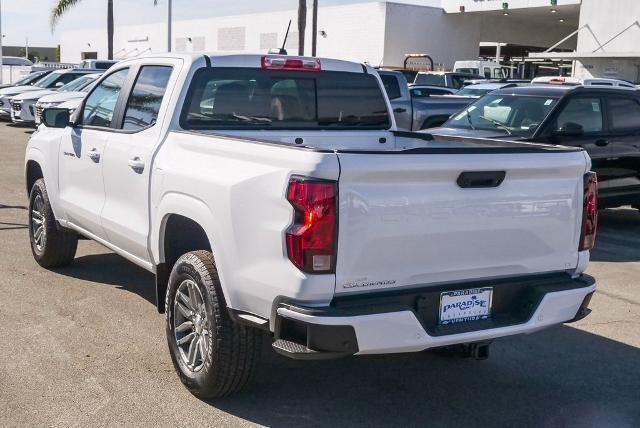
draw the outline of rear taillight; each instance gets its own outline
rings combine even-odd
[[[580,251],[589,250],[593,248],[595,244],[598,219],[598,195],[597,176],[595,172],[590,172],[584,175],[584,192],[583,213],[581,234],[580,243]]]
[[[315,58],[292,57],[278,56],[263,56],[261,63],[263,69],[288,70],[303,71],[321,71],[321,63],[319,59]]]
[[[337,184],[332,181],[309,179],[295,177],[290,179],[287,194],[287,199],[294,208],[294,222],[286,233],[287,254],[290,260],[302,271],[310,273],[329,273],[335,271],[337,221],[336,206]]]

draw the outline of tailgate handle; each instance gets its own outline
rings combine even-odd
[[[494,188],[500,186],[504,180],[506,175],[506,171],[481,171],[475,172],[465,172],[461,173],[456,183],[462,188]]]

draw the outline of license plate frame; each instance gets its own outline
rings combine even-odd
[[[488,287],[483,287],[441,292],[440,297],[438,321],[440,325],[445,325],[456,324],[466,322],[472,322],[489,319],[491,317],[494,287],[490,286]]]

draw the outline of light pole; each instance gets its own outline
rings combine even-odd
[[[167,17],[167,51],[171,53],[172,47],[172,0],[168,0]]]

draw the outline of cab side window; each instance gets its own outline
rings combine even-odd
[[[396,77],[391,75],[386,75],[384,74],[379,76],[383,83],[385,89],[390,100],[396,99],[401,97],[401,91],[400,86]]]
[[[634,98],[612,97],[608,99],[608,115],[610,119],[611,131],[618,133],[625,133],[640,131],[640,103]]]
[[[164,95],[172,72],[172,68],[168,66],[153,66],[142,66],[127,102],[124,119],[122,127],[125,130],[136,130],[145,128],[151,126],[156,122]]]
[[[571,98],[557,118],[557,129],[565,127],[568,122],[582,126],[584,133],[588,134],[599,133],[603,131],[603,121],[602,104],[600,98],[579,97],[577,98]]]
[[[110,75],[97,86],[88,96],[82,114],[82,124],[87,126],[110,127],[112,123],[115,109],[119,95],[129,71],[129,68],[118,71]]]

